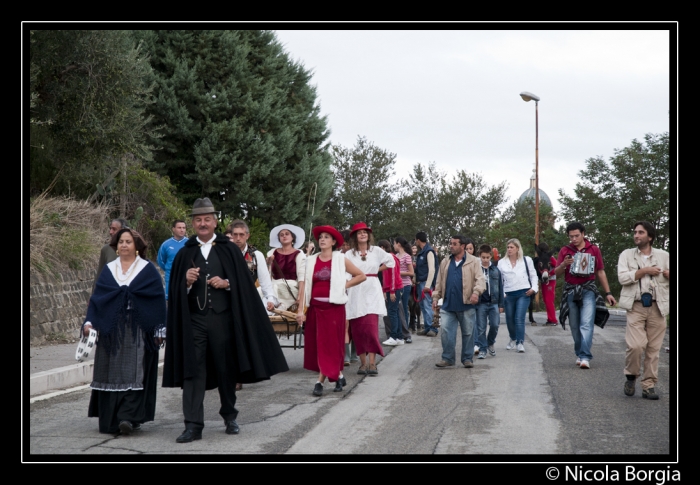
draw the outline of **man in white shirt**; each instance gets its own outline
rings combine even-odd
[[[252,246],[248,246],[247,242],[250,236],[249,226],[242,220],[234,220],[229,226],[234,244],[236,244],[242,252],[250,270],[254,280],[257,280],[260,290],[262,290],[262,298],[270,315],[271,310],[278,306],[279,302],[274,294],[270,275],[265,258],[262,253]]]

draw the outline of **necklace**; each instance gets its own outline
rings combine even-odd
[[[115,265],[115,277],[117,281],[122,282],[126,281],[130,278],[136,267],[138,263],[138,259],[135,259],[131,266],[127,271],[122,273],[126,276],[123,279],[118,276],[121,271],[122,266],[121,263],[121,259],[118,263],[118,265]]]

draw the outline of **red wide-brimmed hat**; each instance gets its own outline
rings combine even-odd
[[[370,233],[372,232],[372,229],[367,226],[365,222],[359,222],[352,226],[350,233],[351,235],[356,232],[360,230],[365,230]]]
[[[323,226],[317,226],[312,229],[312,232],[317,242],[321,233],[325,232],[331,235],[336,241],[337,247],[343,246],[344,242],[344,238],[338,230],[331,226],[327,225]]]

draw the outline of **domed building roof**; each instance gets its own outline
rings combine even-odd
[[[533,173],[530,179],[530,186],[527,190],[523,192],[519,198],[519,202],[524,202],[527,198],[531,198],[534,202],[535,199],[536,183],[535,169],[533,169]],[[540,204],[547,203],[551,208],[552,206],[551,200],[548,195],[540,188],[539,191],[539,198]]]

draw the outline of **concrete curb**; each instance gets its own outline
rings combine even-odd
[[[48,392],[88,384],[92,381],[94,360],[87,361],[89,362],[78,363],[45,371],[35,373],[30,375],[30,396],[36,396]],[[159,362],[162,362],[164,358],[164,349],[160,349],[159,354]]]

